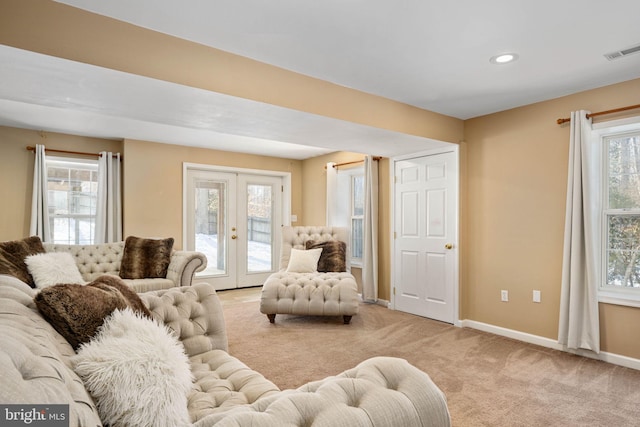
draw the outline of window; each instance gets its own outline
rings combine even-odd
[[[365,191],[364,174],[351,175],[351,191],[350,195],[351,205],[351,247],[352,263],[358,264],[362,264],[363,252],[364,207],[365,199],[364,195]]]
[[[93,244],[94,240],[98,180],[98,164],[96,160],[88,160],[47,157],[48,204],[51,235],[54,243],[63,244]]]
[[[593,172],[600,184],[601,196],[597,198],[599,218],[594,225],[598,223],[600,230],[596,230],[595,257],[600,259],[598,276],[600,277],[599,300],[603,302],[635,306],[640,306],[640,122],[627,124],[614,124],[607,127],[594,125],[594,138],[593,143],[598,145],[600,151],[598,155],[601,169]]]
[[[363,248],[365,187],[364,171],[364,167],[354,167],[347,169],[342,169],[337,171],[335,187],[330,205],[332,219],[330,224],[350,228],[351,238],[349,244],[351,255],[350,264],[358,267],[362,266]]]
[[[605,262],[606,276],[605,287],[640,288],[640,131],[628,134],[608,136],[603,139],[605,152],[606,180],[603,215],[604,220],[605,244]]]

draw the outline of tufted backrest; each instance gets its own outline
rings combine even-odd
[[[322,242],[336,240],[345,242],[347,250],[346,253],[346,261],[347,271],[350,272],[350,237],[349,230],[344,227],[318,226],[286,226],[282,228],[282,239],[280,263],[280,269],[287,269],[292,248],[304,250],[306,241],[311,240],[318,242]]]
[[[228,347],[225,322],[222,307],[213,286],[206,283],[199,283],[189,287],[172,288],[164,290],[140,293],[140,297],[155,319],[163,323],[173,330],[184,345],[187,355],[192,356],[216,349],[227,351]]]
[[[69,357],[75,354],[71,346],[39,313],[33,301],[36,291],[12,276],[0,275],[0,364],[2,372],[0,376],[0,401],[4,404],[69,404],[69,426],[102,426],[92,398],[86,390],[81,380],[71,369]]]
[[[43,246],[47,252],[69,252],[73,257],[84,280],[90,282],[104,274],[118,275],[124,250],[124,241],[119,242],[91,245],[64,245],[49,243],[44,243]]]

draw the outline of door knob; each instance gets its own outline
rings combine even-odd
[[[446,243],[448,244],[445,244],[445,249],[449,250],[453,248],[453,244],[449,243]]]
[[[233,240],[237,239],[237,236],[236,235],[232,235],[231,238],[231,239],[235,239]]]

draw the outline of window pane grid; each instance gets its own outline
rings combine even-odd
[[[606,252],[607,260],[607,285],[612,286],[618,286],[630,288],[640,288],[640,213],[631,215],[627,214],[623,215],[607,215],[607,222],[608,243]]]
[[[78,160],[54,160],[47,160],[48,202],[48,207],[50,219],[50,226],[54,243],[63,244],[94,244],[98,180],[97,175],[97,162]]]
[[[640,135],[626,135],[606,138],[608,161],[608,208],[640,208]]]
[[[640,134],[617,135],[605,138],[606,166],[607,173],[605,205],[603,213],[605,232],[605,286],[612,288],[639,289],[640,285]]]
[[[364,175],[353,175],[351,181],[351,255],[352,259],[359,263],[363,256],[364,208],[365,199],[364,194]]]

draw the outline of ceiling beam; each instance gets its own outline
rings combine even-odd
[[[418,108],[307,76],[199,44],[167,35],[49,0],[3,0],[0,5],[0,43],[13,47],[116,70],[225,94],[346,121],[427,138],[458,143],[463,137],[463,121],[458,119]]]

